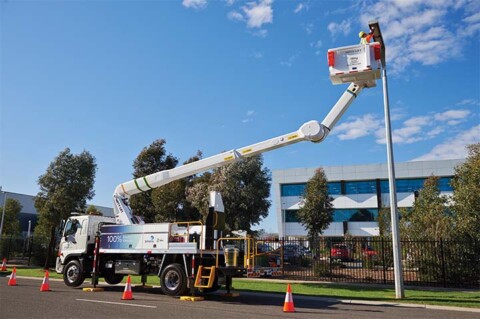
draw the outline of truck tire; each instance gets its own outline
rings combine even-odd
[[[112,273],[114,271],[105,273],[104,278],[105,282],[111,285],[115,285],[120,283],[124,279],[124,275]]]
[[[73,260],[69,262],[68,263],[64,269],[63,275],[63,279],[65,284],[70,287],[77,287],[81,285],[84,281],[85,277],[81,266],[78,260]]]
[[[166,295],[173,296],[181,296],[187,292],[187,280],[185,272],[183,268],[180,264],[175,263],[165,267],[161,274],[160,279],[160,283],[162,292]]]

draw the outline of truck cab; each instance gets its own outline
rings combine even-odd
[[[77,286],[81,284],[91,268],[93,263],[92,259],[95,243],[95,236],[101,225],[108,224],[115,224],[115,218],[92,215],[74,215],[66,220],[61,239],[56,263],[56,273],[64,273],[64,278],[66,283],[72,286]]]

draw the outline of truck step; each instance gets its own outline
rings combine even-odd
[[[215,278],[216,268],[215,266],[203,267],[205,266],[199,266],[195,282],[194,287],[199,288],[210,288],[214,285],[213,284]],[[208,283],[203,283],[206,281]]]

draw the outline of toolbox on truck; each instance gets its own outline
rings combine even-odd
[[[328,62],[330,77],[333,84],[352,83],[350,82],[361,83],[370,82],[380,78],[381,62],[381,48],[380,43],[375,42],[373,43],[363,44],[341,47],[328,50]]]

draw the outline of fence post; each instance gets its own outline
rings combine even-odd
[[[383,275],[383,283],[386,284],[386,265],[385,254],[384,239],[385,238],[381,237],[381,243],[382,253]]]
[[[443,286],[446,287],[446,277],[445,266],[444,249],[443,244],[443,240],[441,237],[440,242],[440,248],[441,260],[442,274]]]
[[[32,254],[33,248],[33,236],[30,236],[28,240],[29,241],[28,258],[28,264],[26,265],[30,266]]]
[[[331,253],[332,247],[332,243],[330,238],[328,238],[328,242],[327,246],[329,251],[329,257],[330,255],[329,262],[329,269],[330,279],[331,283],[333,281],[333,277],[332,262],[332,257]]]
[[[10,252],[12,243],[13,235],[11,235],[9,241],[7,252],[7,257],[5,258],[10,259]]]
[[[282,273],[282,278],[285,279],[285,270],[284,253],[285,237],[282,237],[282,242],[281,249],[280,254],[281,252],[281,257]]]

